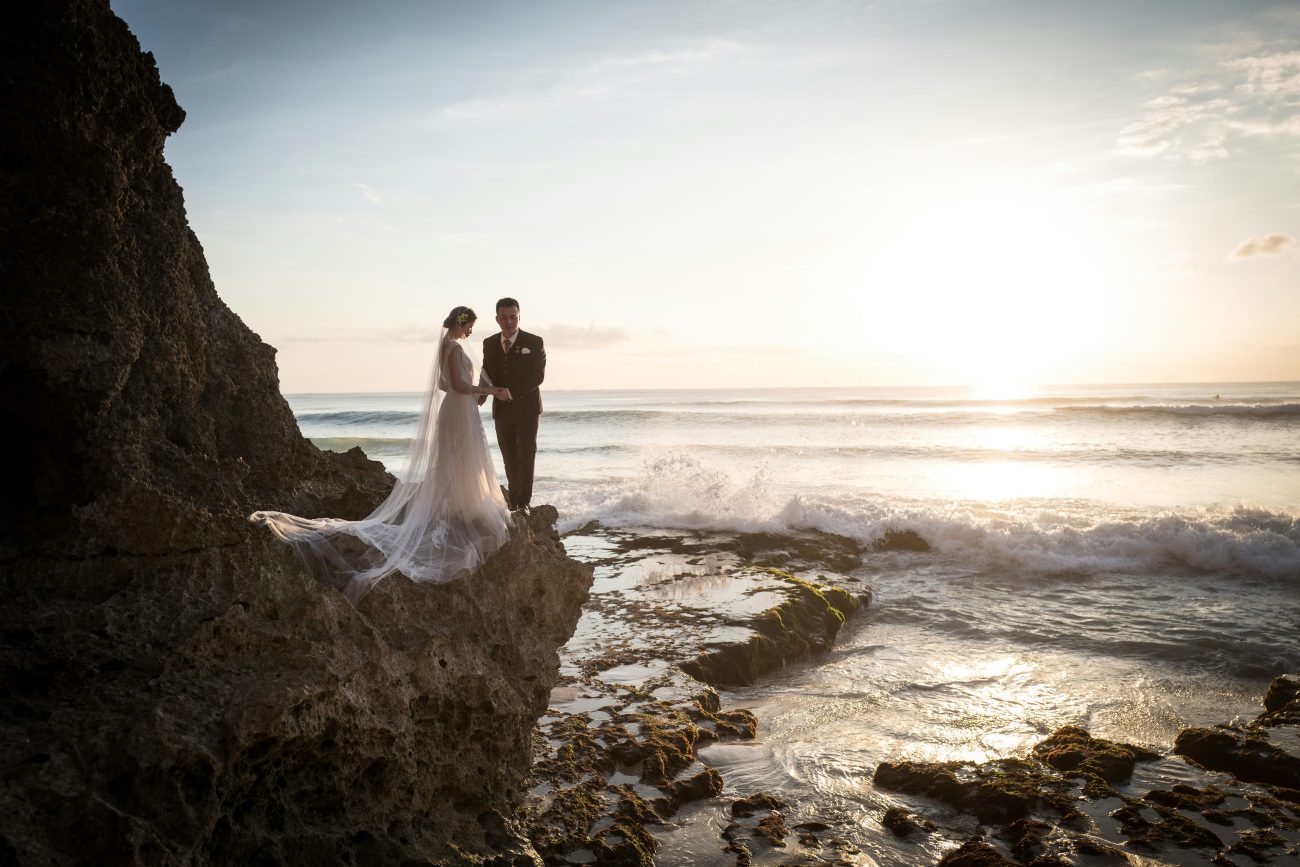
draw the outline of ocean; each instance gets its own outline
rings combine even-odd
[[[860,845],[876,863],[907,863],[873,826],[885,797],[869,784],[873,768],[884,759],[983,760],[1020,753],[1061,725],[1083,725],[1099,736],[1167,749],[1180,728],[1255,716],[1269,679],[1300,666],[1300,382],[1061,386],[1002,393],[936,388],[608,391],[545,391],[534,502],[558,507],[562,533],[591,524],[657,531],[822,529],[870,543],[891,530],[913,530],[930,543],[932,551],[869,553],[856,573],[876,591],[872,608],[846,627],[828,657],[723,694],[724,703],[753,709],[762,723],[756,742],[714,744],[700,753],[736,791],[772,791],[814,813],[862,825]],[[399,475],[420,398],[417,394],[287,395],[304,434],[325,449],[359,446]],[[659,865],[706,863],[716,857],[717,817],[701,806],[663,835]]]

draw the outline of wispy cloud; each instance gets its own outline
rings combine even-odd
[[[1288,235],[1277,233],[1272,233],[1262,236],[1252,237],[1241,243],[1230,255],[1230,259],[1239,260],[1265,256],[1273,256],[1280,255],[1296,247],[1296,240]]]
[[[436,342],[440,336],[441,327],[411,324],[402,327],[362,332],[344,332],[332,334],[289,336],[281,340],[286,343],[414,343],[419,344]]]
[[[1118,144],[1120,152],[1132,156],[1157,156],[1172,151],[1183,153],[1199,163],[1229,156],[1224,145],[1224,118],[1232,103],[1225,98],[1206,98],[1207,89],[1197,88],[1163,95],[1143,103],[1144,116],[1124,129],[1120,134]]]
[[[1224,62],[1226,67],[1245,72],[1247,80],[1237,86],[1244,93],[1271,96],[1300,96],[1300,50],[1274,53],[1270,55],[1241,57]]]
[[[1255,46],[1223,49],[1208,70],[1185,76],[1165,70],[1151,71],[1138,77],[1147,86],[1165,81],[1164,92],[1141,103],[1142,116],[1125,127],[1117,137],[1117,148],[1121,154],[1139,157],[1162,157],[1202,163],[1228,159],[1246,146],[1246,139],[1266,136],[1300,138],[1300,116],[1297,112],[1297,101],[1300,97],[1300,51],[1291,46]]]
[[[565,324],[553,324],[537,330],[549,344],[557,348],[573,350],[584,350],[605,349],[627,343],[632,339],[632,335],[624,328],[600,325],[594,323],[584,326]]]
[[[476,96],[442,105],[424,120],[425,125],[438,127],[465,122],[502,120],[535,115],[556,108],[615,96],[632,88],[654,81],[692,76],[715,69],[748,51],[746,46],[731,40],[714,38],[669,49],[655,49],[631,54],[602,58],[589,63],[534,75],[531,80],[505,94]]]
[[[359,191],[366,200],[379,207],[385,207],[384,203],[376,191],[367,185],[359,182],[350,183],[351,187]]]

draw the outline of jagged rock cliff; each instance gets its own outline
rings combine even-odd
[[[0,421],[9,439],[0,529],[0,864],[295,864],[532,861],[534,857],[508,820],[515,782],[527,771],[531,730],[557,674],[557,649],[573,631],[591,573],[564,555],[547,508],[516,525],[511,543],[478,574],[446,585],[415,585],[398,575],[386,580],[356,608],[310,579],[288,548],[260,534],[244,517],[259,507],[343,517],[363,515],[384,495],[392,479],[359,452],[324,454],[302,438],[279,391],[273,352],[219,300],[161,148],[185,117],[154,64],[104,0],[52,0],[8,9],[0,37],[0,313]]]

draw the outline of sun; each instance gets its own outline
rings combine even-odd
[[[970,385],[970,398],[974,400],[996,402],[1014,402],[1026,400],[1036,395],[1037,390],[1033,384],[1012,378],[1006,377],[993,377],[980,380]]]
[[[872,336],[883,348],[923,365],[930,380],[972,386],[991,399],[1009,399],[1025,391],[1030,383],[1058,381],[1105,336],[1107,299],[1111,292],[1109,256],[1086,206],[1056,190],[995,194],[941,201],[901,224],[863,275],[864,291],[859,295],[864,317],[890,326]]]

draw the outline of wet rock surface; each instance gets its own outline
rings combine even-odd
[[[517,786],[532,761],[532,732],[558,674],[557,650],[571,635],[589,586],[591,570],[565,557],[549,507],[515,523],[511,542],[478,575],[443,585],[416,585],[399,575],[386,579],[357,607],[310,579],[291,551],[244,520],[256,508],[341,517],[363,516],[387,493],[393,479],[360,452],[324,453],[302,438],[279,389],[274,354],[218,297],[162,147],[185,117],[148,56],[104,0],[54,0],[9,9],[0,35],[0,79],[3,305],[0,327],[0,413],[13,449],[0,518],[0,765],[0,862],[54,864],[269,864],[536,863],[537,856],[511,816]]]
[[[1288,800],[1300,801],[1300,677],[1284,676],[1273,680],[1263,702],[1265,711],[1247,726],[1223,726],[1213,729],[1188,729],[1180,733],[1174,745],[1174,752],[1209,770],[1227,772],[1241,780],[1274,787]]]
[[[1079,727],[1064,727],[1034,747],[1029,756],[981,763],[881,762],[874,777],[879,788],[918,797],[907,805],[947,834],[960,833],[936,806],[975,818],[984,832],[943,857],[942,864],[1012,864],[1157,863],[1232,865],[1300,863],[1300,793],[1286,785],[1292,765],[1300,754],[1298,680],[1290,676],[1275,679],[1265,700],[1265,712],[1250,723],[1183,731],[1169,757],[1141,747],[1095,738]],[[899,806],[893,820],[885,824],[897,833],[912,827],[911,813]],[[1155,782],[1170,779],[1187,780],[1162,787]]]
[[[535,846],[548,863],[651,864],[659,842],[654,837],[684,805],[719,797],[726,782],[697,756],[702,745],[754,738],[758,723],[750,711],[722,707],[715,686],[745,681],[781,665],[812,658],[829,647],[844,621],[870,602],[870,588],[829,568],[857,565],[860,554],[856,542],[822,533],[721,535],[684,532],[678,536],[588,525],[564,538],[569,554],[596,567],[591,596],[573,637],[561,652],[563,682],[552,691],[549,712],[539,721],[533,775],[521,811]],[[804,853],[816,853],[818,863],[837,863],[827,826],[787,828],[777,800],[760,792],[734,802],[730,821],[718,840],[718,852],[750,864],[756,851],[779,851],[789,863],[806,863]]]
[[[906,837],[919,832],[923,833],[936,830],[936,826],[930,821],[915,815],[900,807],[895,806],[887,809],[882,820],[882,825],[899,837]]]

